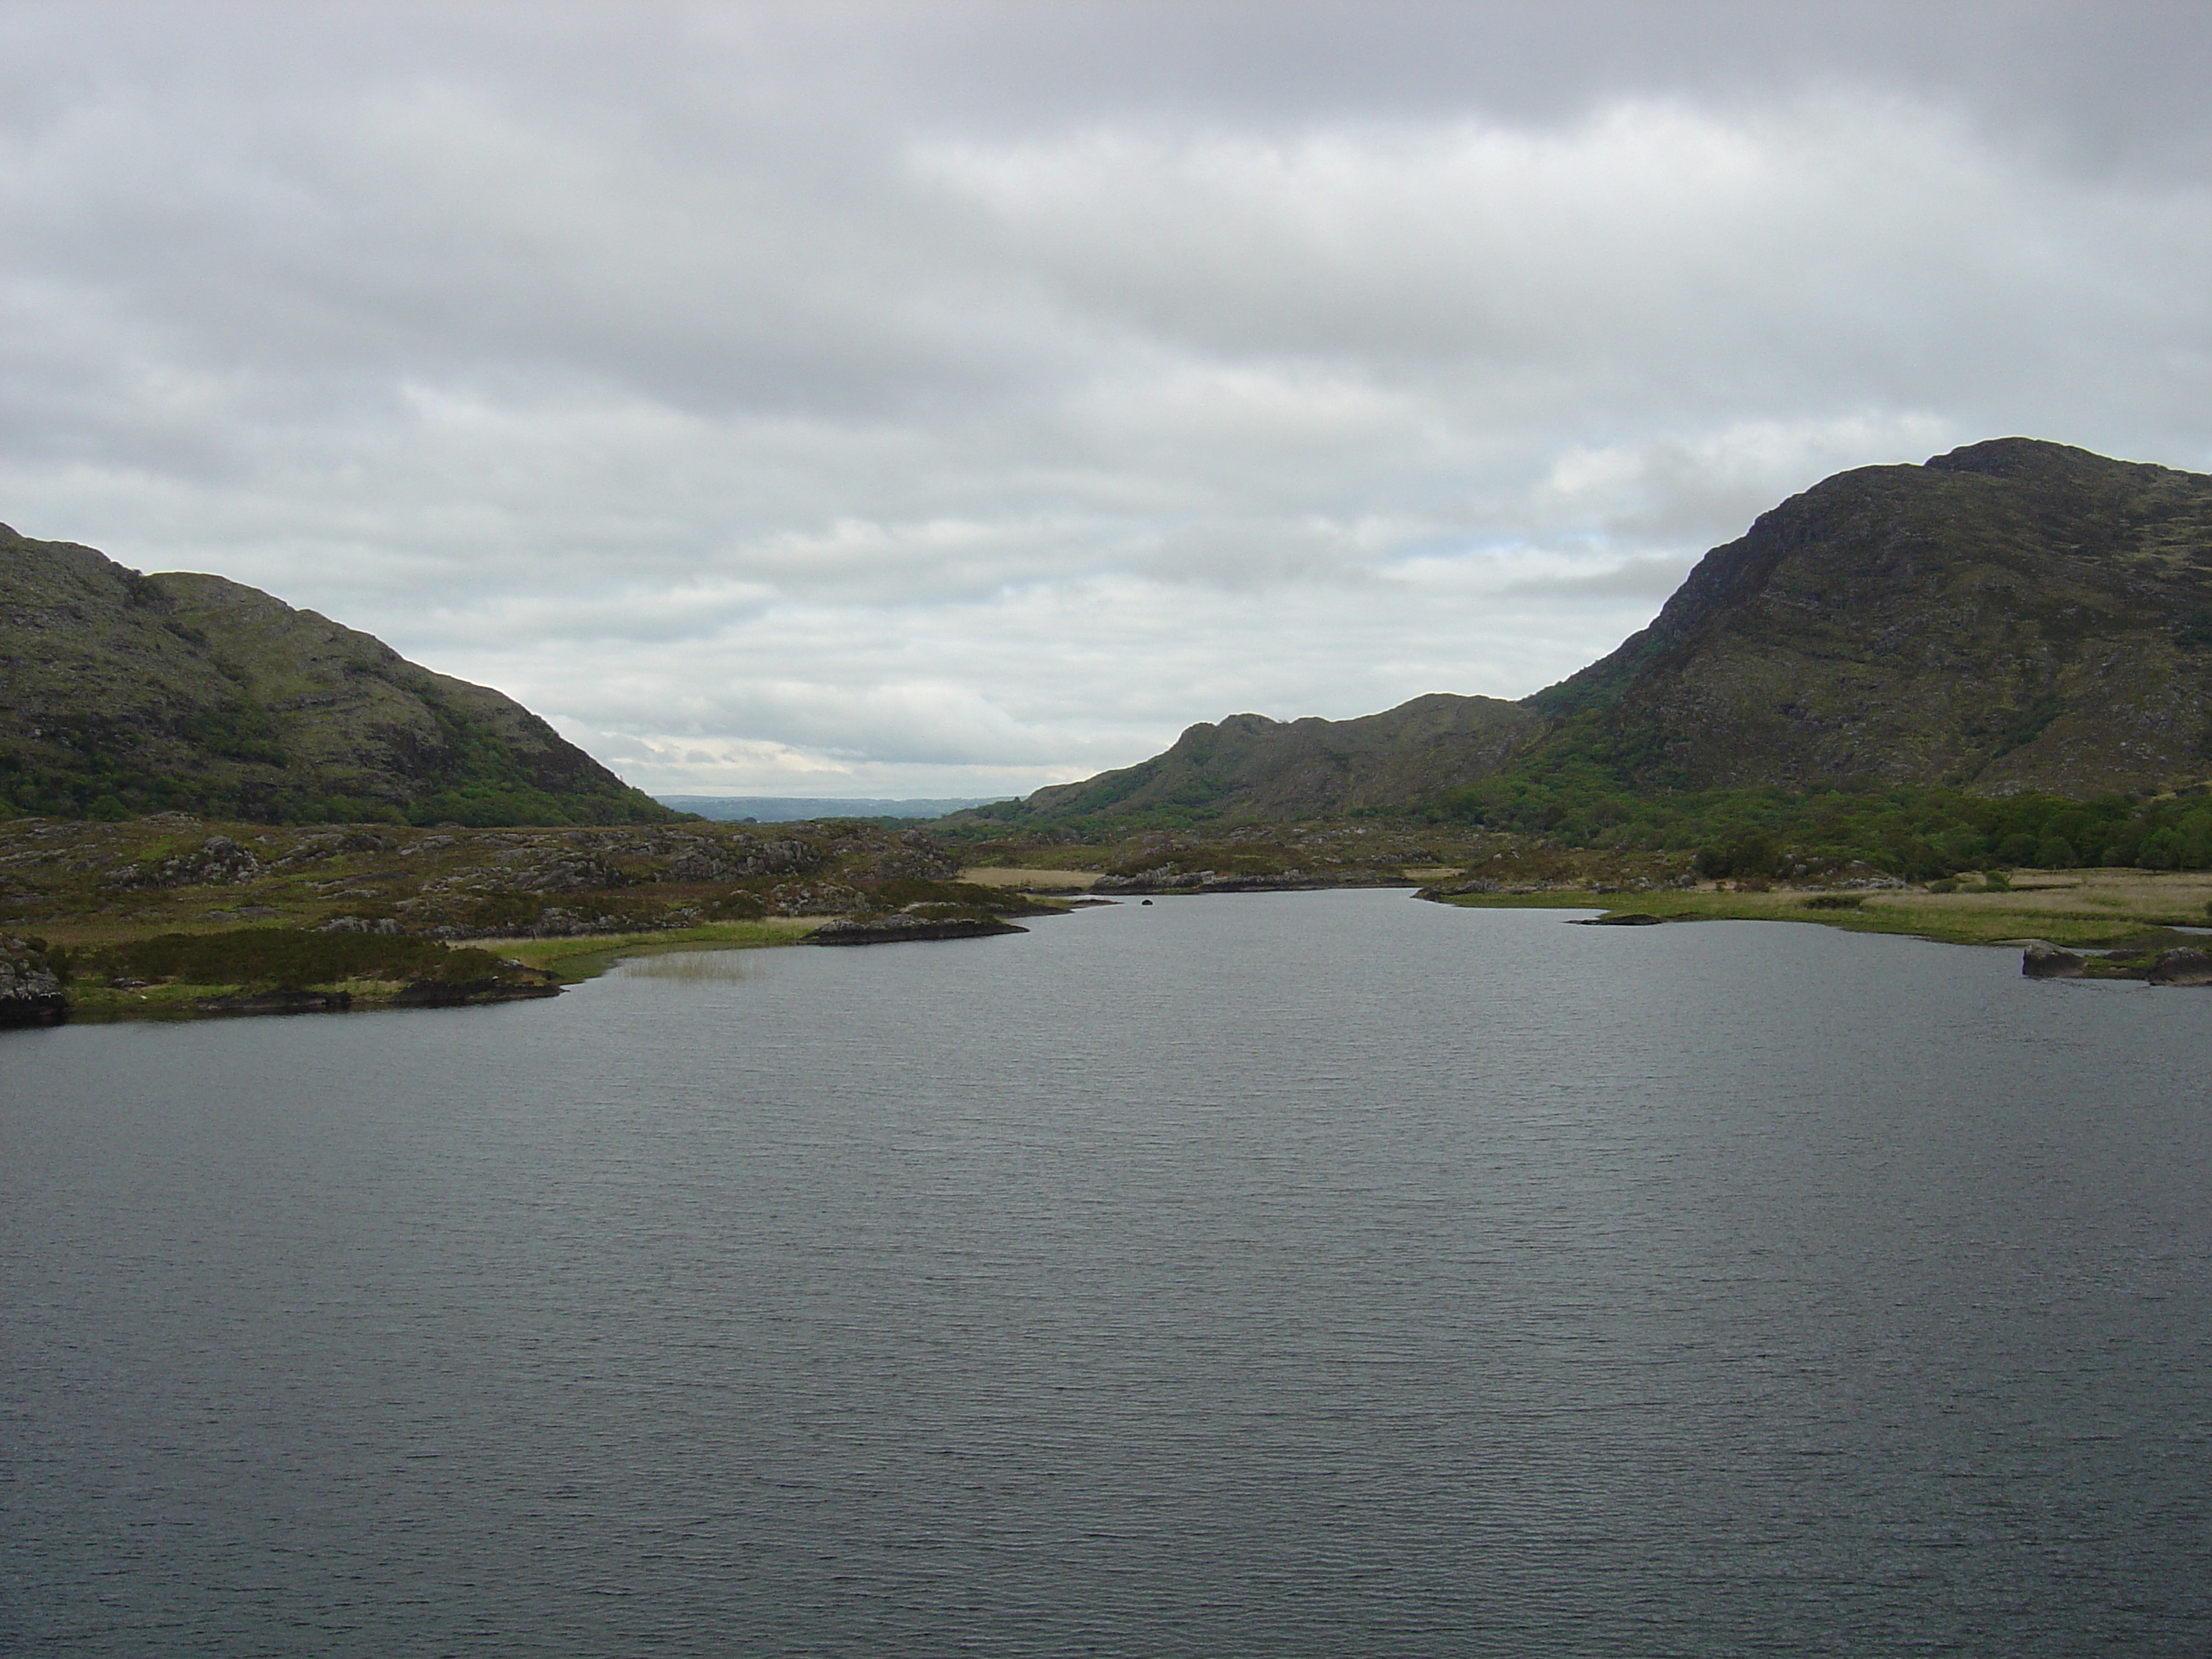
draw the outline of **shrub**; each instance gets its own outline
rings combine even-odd
[[[1735,837],[1723,844],[1701,848],[1695,857],[1698,872],[1712,878],[1767,876],[1775,873],[1778,860],[1778,851],[1771,837],[1753,832]]]

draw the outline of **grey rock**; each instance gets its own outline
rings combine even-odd
[[[2029,943],[2023,953],[2021,973],[2027,977],[2043,979],[2080,978],[2085,972],[2085,960],[2081,955],[2063,949],[2047,941],[2036,940]]]
[[[2212,953],[2189,947],[2179,947],[2162,952],[2152,965],[2148,976],[2149,982],[2154,985],[2181,986],[2212,986]]]
[[[66,1002],[60,981],[42,951],[34,950],[30,941],[19,938],[0,938],[0,1026],[45,1025],[60,1023],[66,1016]]]

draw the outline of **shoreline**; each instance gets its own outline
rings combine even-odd
[[[1596,911],[1591,925],[1616,926],[1705,921],[1783,921],[1974,946],[2020,949],[2043,943],[2074,951],[2142,950],[2154,944],[2212,944],[2212,872],[2155,872],[2114,868],[2058,872],[2022,872],[2008,890],[1944,892],[1900,885],[1847,889],[1731,889],[1722,884],[1640,891],[1549,885],[1529,891],[1459,892],[1406,885],[1414,896],[1454,908]],[[466,942],[532,975],[536,982],[483,983],[434,988],[386,980],[335,980],[271,992],[265,987],[221,982],[67,986],[64,1006],[21,1026],[279,1016],[306,1012],[391,1012],[548,998],[604,975],[623,961],[661,955],[770,949],[799,945],[837,918],[817,915],[701,923],[689,927],[548,937],[487,938]],[[1301,883],[1299,890],[1367,889],[1376,883]],[[1055,914],[1079,887],[1071,881],[1043,908]],[[1286,890],[1225,884],[1214,890]],[[1188,895],[1167,887],[1162,897]]]
[[[2038,939],[2070,947],[2106,948],[2166,930],[2212,931],[2212,872],[2152,872],[2118,868],[2057,872],[2021,872],[2011,890],[1936,892],[1924,888],[1789,889],[1747,891],[1705,887],[1626,893],[1564,888],[1514,893],[1444,893],[1424,889],[1421,897],[1457,908],[1577,908],[1599,910],[1606,919],[1643,914],[1667,922],[1708,920],[1764,921],[1808,923],[1851,931],[1917,937],[1947,944],[2018,947]],[[1842,901],[1832,908],[1812,906],[1816,899]]]

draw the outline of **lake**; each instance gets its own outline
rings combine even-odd
[[[2015,955],[1772,923],[1580,928],[1556,912],[1450,910],[1389,891],[1170,898],[1039,921],[1024,938],[647,959],[551,1001],[478,1009],[18,1032],[0,1036],[0,1654],[688,1656],[2188,1655],[2212,1649],[2212,992],[2026,981]]]

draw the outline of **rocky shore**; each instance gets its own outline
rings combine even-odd
[[[50,959],[46,940],[0,935],[0,1027],[58,1024],[66,1017],[67,1003],[61,976]]]
[[[1022,931],[1004,918],[1064,908],[1026,895],[959,882],[959,861],[922,833],[843,820],[760,826],[702,823],[553,830],[349,825],[283,827],[206,823],[181,813],[114,823],[30,819],[0,823],[0,1024],[52,1024],[66,1018],[182,1018],[451,1006],[557,995],[562,974],[525,965],[554,941],[697,939],[706,943],[795,943],[818,919],[824,945],[939,940]]]
[[[2051,980],[2080,979],[2137,981],[2157,986],[2212,987],[2212,953],[2197,945],[2175,945],[2153,940],[2106,951],[2076,952],[2043,940],[2033,940],[2024,949],[2021,971],[2027,977]]]

